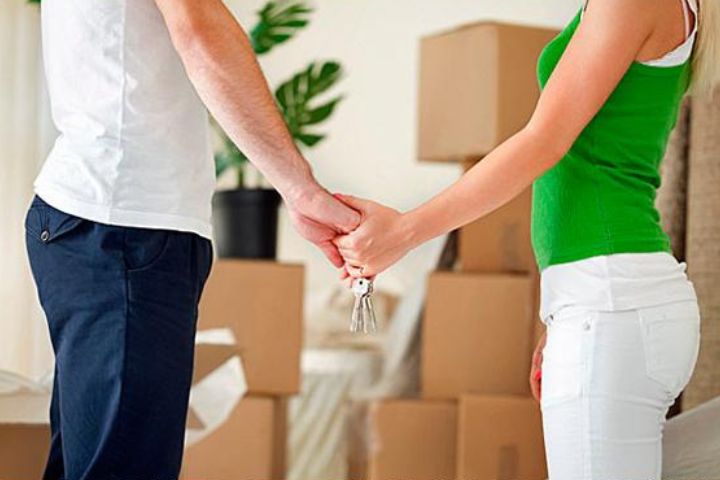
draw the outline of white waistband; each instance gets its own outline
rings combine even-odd
[[[687,278],[685,263],[680,263],[670,254],[664,252],[605,255],[548,267],[541,273],[541,294],[540,317],[544,319],[566,308],[605,311],[629,310],[685,300],[697,300],[693,285]]]

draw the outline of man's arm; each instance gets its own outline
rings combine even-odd
[[[155,0],[164,18],[174,45],[180,56],[189,77],[206,106],[228,135],[279,192],[287,203],[297,228],[301,235],[319,245],[336,265],[339,261],[333,245],[325,240],[333,231],[348,232],[356,227],[360,219],[358,214],[334,198],[317,184],[308,164],[297,149],[269,90],[246,34],[221,0]]]

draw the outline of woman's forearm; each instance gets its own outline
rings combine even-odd
[[[413,210],[404,214],[371,201],[344,196],[342,200],[363,214],[363,220],[358,228],[348,235],[339,237],[334,241],[345,261],[348,274],[355,277],[372,276],[377,275],[395,263],[409,251],[427,241],[457,228],[493,211],[511,200],[528,187],[534,179],[557,163],[571,145],[569,136],[556,135],[550,128],[538,128],[539,122],[531,120],[528,126],[502,144],[469,171],[460,179],[435,197]]]
[[[460,227],[490,213],[510,201],[532,184],[535,179],[558,162],[567,149],[558,145],[545,134],[527,127],[506,141],[472,168],[456,182],[436,196],[405,215],[406,224],[413,247]]]

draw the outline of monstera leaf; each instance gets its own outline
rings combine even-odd
[[[319,105],[313,105],[315,99],[338,82],[343,74],[339,62],[329,61],[319,65],[313,62],[308,67],[280,85],[276,90],[275,95],[289,129],[294,139],[308,147],[312,147],[325,138],[324,134],[310,132],[306,128],[320,123],[330,117],[338,103],[342,100],[342,96],[338,96]]]
[[[252,30],[250,36],[254,51],[259,55],[269,52],[272,48],[285,42],[309,23],[309,15],[313,10],[303,1],[282,1],[276,2],[270,1],[258,13],[259,18],[258,22]]]
[[[218,133],[223,143],[223,148],[214,154],[215,172],[217,177],[228,169],[232,168],[236,169],[237,175],[237,180],[239,185],[243,185],[244,181],[244,167],[248,160],[246,156],[222,130],[217,123],[213,120],[212,125]]]

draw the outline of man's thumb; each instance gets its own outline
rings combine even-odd
[[[333,194],[333,198],[337,201],[331,206],[336,228],[346,233],[348,233],[356,229],[360,224],[364,210],[364,207],[361,200],[347,195],[337,194]]]
[[[358,212],[363,213],[367,210],[367,204],[370,203],[366,200],[350,195],[336,193],[332,195],[345,204]]]

